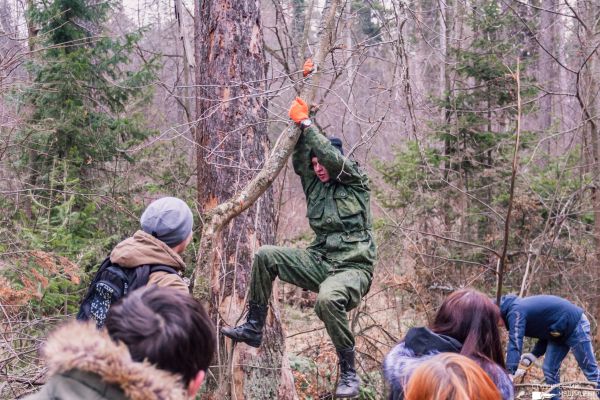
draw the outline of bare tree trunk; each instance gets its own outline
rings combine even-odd
[[[508,205],[504,226],[503,242],[501,255],[498,260],[496,272],[497,272],[496,302],[499,307],[502,293],[504,273],[506,269],[508,248],[509,244],[510,224],[512,210],[514,205],[514,198],[516,179],[518,171],[519,161],[518,163],[521,131],[521,116],[522,112],[521,95],[520,59],[517,59],[517,68],[513,75],[516,85],[517,102],[516,131],[511,174]]]
[[[452,114],[449,106],[451,85],[450,76],[450,61],[448,55],[448,40],[451,36],[451,27],[449,19],[450,14],[449,10],[452,6],[451,2],[438,0],[439,13],[438,17],[439,23],[439,40],[440,54],[443,59],[439,66],[439,86],[440,90],[439,97],[443,100],[444,105],[441,109],[441,120],[449,130]],[[444,154],[446,158],[444,162],[444,178],[449,181],[450,178],[449,172],[452,168],[451,151],[451,145],[450,140],[447,135],[444,141]]]
[[[26,182],[27,188],[34,188],[36,185],[38,174],[35,164],[35,159],[38,157],[36,152],[32,147],[28,152],[28,168]],[[35,54],[37,35],[37,28],[35,27],[31,17],[27,16],[28,44],[28,49],[31,54]],[[33,217],[32,200],[31,196],[34,196],[34,192],[30,192],[29,196],[24,196],[24,203],[23,210],[30,221]],[[35,7],[33,0],[28,0],[27,5],[28,10],[30,11]]]
[[[556,54],[554,43],[557,40],[554,34],[555,30],[554,27],[556,23],[555,18],[555,14],[550,13],[556,9],[556,4],[555,0],[542,0],[542,11],[540,11],[540,43],[547,51],[540,50],[538,62],[538,80],[544,91],[554,92],[556,87],[556,76],[555,63],[550,54]],[[548,94],[540,99],[540,105],[538,123],[538,128],[544,137],[546,136],[552,124],[553,108],[553,96]],[[551,153],[551,140],[547,140],[547,152]]]
[[[579,7],[577,11],[580,16],[578,37],[580,40],[582,63],[577,75],[576,88],[577,99],[582,110],[584,141],[588,136],[591,148],[587,151],[590,156],[591,164],[590,171],[593,179],[592,192],[592,204],[594,216],[594,222],[593,233],[595,248],[590,274],[593,279],[591,283],[594,289],[590,301],[590,311],[596,323],[596,341],[600,343],[600,285],[598,281],[600,274],[600,122],[598,118],[598,112],[600,105],[598,98],[600,91],[600,80],[598,76],[600,72],[600,55],[598,51],[600,47],[600,36],[596,31],[597,17],[600,7],[594,2],[582,1],[577,3]]]
[[[183,98],[181,102],[184,106],[184,110],[186,114],[186,119],[187,123],[191,123],[191,111],[189,89],[190,85],[191,71],[195,66],[195,63],[192,52],[192,47],[189,35],[187,31],[183,14],[184,10],[181,0],[175,0],[174,11],[177,22],[179,39],[182,43],[183,55],[184,84],[182,90],[180,92]]]
[[[198,198],[201,209],[205,212],[238,193],[247,185],[268,156],[270,145],[267,137],[265,87],[265,61],[260,11],[258,2],[248,0],[232,2],[224,0],[204,1],[196,17],[201,22],[197,34],[197,71],[199,116],[198,133],[200,146],[198,150]],[[274,214],[272,190],[268,189],[256,204],[222,230],[212,243],[215,256],[210,263],[210,274],[214,279],[208,294],[211,312],[219,329],[224,321],[234,326],[243,314],[254,252],[260,245],[274,243]],[[259,350],[243,345],[230,349],[231,341],[220,340],[215,398],[249,399],[270,398],[294,399],[293,379],[286,359],[285,340],[275,299],[265,329],[265,339]]]
[[[600,278],[600,134],[597,116],[598,110],[600,105],[597,99],[600,88],[600,83],[597,75],[600,71],[598,67],[598,60],[593,56],[590,60],[588,65],[583,70],[585,86],[588,90],[586,94],[583,98],[584,106],[587,110],[584,114],[584,118],[589,119],[586,125],[586,129],[589,134],[591,146],[592,160],[592,174],[594,183],[592,191],[592,198],[594,214],[594,229],[595,257],[592,266],[591,276],[595,278],[595,283],[591,286],[596,288],[592,294],[590,313],[591,312],[596,322],[596,341],[600,343],[600,282],[598,281]]]

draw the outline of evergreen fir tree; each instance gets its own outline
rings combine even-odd
[[[142,97],[148,84],[153,80],[156,67],[155,60],[135,70],[129,66],[132,52],[141,37],[141,31],[128,34],[118,40],[105,33],[103,27],[117,4],[113,1],[97,2],[86,0],[55,0],[50,2],[34,2],[29,12],[29,18],[39,28],[38,37],[41,56],[34,59],[28,66],[34,82],[31,88],[25,92],[22,101],[31,112],[27,126],[22,132],[31,151],[24,152],[23,157],[34,174],[36,184],[49,185],[57,165],[61,166],[61,182],[77,180],[85,187],[91,169],[120,157],[127,157],[124,151],[133,143],[147,137],[150,132],[143,127],[141,117],[127,108],[133,100]]]
[[[434,101],[445,111],[445,121],[431,124],[434,134],[430,139],[419,144],[409,143],[407,149],[398,153],[392,162],[378,165],[385,182],[394,190],[390,193],[379,193],[380,198],[389,208],[402,208],[414,203],[419,213],[414,218],[439,215],[449,231],[460,232],[462,239],[494,246],[500,237],[501,222],[489,207],[500,210],[505,206],[514,140],[516,109],[516,84],[511,71],[515,71],[523,38],[514,32],[518,25],[513,17],[494,0],[484,0],[473,7],[469,20],[471,42],[467,45],[461,40],[460,47],[448,48],[453,60],[453,87],[445,97]],[[485,253],[478,250],[476,255],[451,254],[447,256],[485,260]],[[525,98],[533,93],[530,82],[523,78],[521,96]],[[528,61],[521,59],[521,72],[524,77]],[[439,196],[439,190],[447,190],[448,196]]]

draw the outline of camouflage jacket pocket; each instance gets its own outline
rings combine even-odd
[[[338,264],[343,263],[347,267],[353,264],[368,266],[372,266],[376,259],[376,247],[368,230],[345,232],[329,235],[326,245],[327,255],[331,259]]]
[[[350,191],[348,191],[346,187],[339,187],[333,195],[340,218],[345,218],[361,213],[363,210],[360,203],[356,197],[355,194]]]
[[[350,232],[346,232],[342,233],[341,237],[343,242],[348,243],[353,243],[365,241],[369,240],[370,238],[368,231],[364,230],[362,231]]]

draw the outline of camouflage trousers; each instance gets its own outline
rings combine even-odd
[[[318,293],[315,305],[315,311],[317,315],[324,323],[327,331],[336,349],[340,350],[354,347],[355,340],[348,323],[347,312],[359,305],[361,299],[369,290],[371,278],[368,273],[359,269],[337,269],[333,272],[330,263],[325,260],[315,251],[273,246],[262,246],[256,253],[253,261],[249,300],[259,304],[267,305],[271,295],[273,282],[276,277],[285,282],[293,284],[305,289]]]

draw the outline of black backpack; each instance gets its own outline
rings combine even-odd
[[[102,263],[93,279],[87,292],[81,303],[79,311],[76,318],[83,321],[94,319],[99,330],[104,325],[108,311],[111,305],[125,296],[132,291],[147,284],[151,273],[161,271],[177,274],[177,271],[171,267],[162,265],[143,265],[133,268],[124,268],[111,262],[108,256]]]

